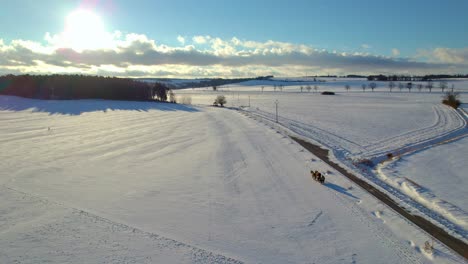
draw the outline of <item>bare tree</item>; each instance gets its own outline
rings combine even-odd
[[[423,85],[421,84],[417,84],[417,88],[420,93],[423,87]]]
[[[349,92],[350,88],[350,86],[351,85],[347,84],[345,86],[346,91]]]
[[[400,93],[404,87],[404,84],[403,83],[399,83],[398,86],[398,88],[400,89]]]
[[[369,84],[370,89],[371,87],[372,92],[374,92],[374,90],[377,86],[378,85],[374,82],[373,82]]]
[[[261,88],[262,94],[264,90],[264,86],[262,86]]]
[[[363,90],[363,92],[365,92],[367,85],[366,84],[362,84],[361,86]]]
[[[413,84],[410,82],[409,81],[406,85],[406,87],[409,91],[410,93],[412,88],[413,88]]]
[[[309,85],[308,84],[306,88],[309,93],[311,90],[311,86]]]
[[[300,86],[300,90],[302,94],[303,91],[303,86]]]
[[[448,86],[446,81],[440,81],[439,86],[439,87],[442,91],[443,93],[444,91],[447,87]]]
[[[156,83],[154,87],[156,96],[159,101],[167,101],[167,94],[168,90],[167,87],[159,83]]]
[[[314,85],[314,91],[317,92],[318,90],[318,86],[316,85]]]
[[[432,92],[433,84],[433,82],[432,81],[428,81],[426,85],[426,88],[430,91],[428,92]]]
[[[175,94],[174,93],[172,89],[170,89],[168,93],[169,93],[169,99],[170,103],[177,103]]]
[[[276,93],[277,86],[278,85],[274,85],[274,90]]]
[[[392,81],[390,81],[388,85],[390,90],[391,93],[393,89],[395,86],[396,86],[394,82]]]

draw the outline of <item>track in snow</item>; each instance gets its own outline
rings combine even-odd
[[[366,146],[362,146],[345,138],[326,131],[315,126],[296,121],[292,119],[280,117],[279,124],[276,123],[273,115],[267,112],[255,110],[251,111],[249,110],[245,111],[241,109],[241,113],[245,114],[254,118],[259,121],[265,122],[288,135],[292,132],[300,137],[312,139],[333,151],[334,156],[349,167],[354,168],[356,160],[367,159],[377,162],[387,160],[387,153],[394,153],[394,155],[401,155],[421,149],[426,148],[449,141],[453,139],[464,137],[468,132],[466,127],[467,123],[466,119],[456,111],[448,107],[441,105],[437,105],[432,107],[435,118],[432,125],[411,131],[386,139],[379,141],[376,146],[370,145]],[[362,174],[368,180],[382,189],[388,194],[390,194],[406,206],[409,206],[417,210],[428,218],[436,221],[439,225],[456,234],[465,240],[468,236],[468,232],[461,226],[452,220],[444,216],[445,208],[436,210],[429,208],[410,197],[401,190],[393,186],[382,180],[369,170],[365,170]]]
[[[79,240],[88,236],[89,243],[86,247],[86,251],[102,250],[105,254],[95,261],[103,263],[152,263],[164,259],[181,263],[244,263],[238,260],[212,252],[178,241],[122,223],[79,209],[70,207],[60,203],[22,191],[0,185],[1,197],[6,200],[14,200],[17,208],[12,208],[4,212],[7,216],[30,206],[39,207],[44,211],[58,211],[62,212],[49,221],[40,221],[37,227],[28,227],[22,228],[17,241],[9,243],[28,243],[28,240],[54,242],[59,241],[64,244],[51,248],[47,256],[34,255],[35,250],[31,250],[27,257],[16,250],[4,251],[0,248],[0,261],[27,263],[41,262],[62,259],[72,262],[79,262],[87,253],[80,251],[78,244],[85,242]],[[145,247],[152,246],[151,250],[139,253],[138,244],[144,241]],[[0,236],[6,236],[10,232],[15,233],[15,225],[1,231]],[[47,217],[32,216],[30,221],[43,220]],[[73,252],[65,249],[67,244],[73,247]],[[109,246],[112,250],[104,249]],[[4,244],[3,249],[8,248]],[[95,246],[92,250],[89,246]],[[102,262],[103,258],[107,260]]]
[[[449,234],[441,228],[421,217],[410,213],[405,209],[401,207],[393,200],[388,196],[363,180],[350,173],[339,165],[330,160],[328,156],[328,151],[298,138],[291,137],[297,142],[312,153],[337,170],[342,174],[357,184],[365,190],[397,212],[404,217],[409,220],[428,233],[468,260],[468,245],[464,242],[456,238]]]

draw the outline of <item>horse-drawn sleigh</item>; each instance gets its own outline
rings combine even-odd
[[[321,173],[317,171],[313,171],[311,170],[310,172],[313,179],[321,183],[322,185],[325,181],[325,176]]]

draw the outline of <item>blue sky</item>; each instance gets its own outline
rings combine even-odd
[[[263,43],[270,41],[300,46],[304,45],[318,51],[345,53],[363,56],[391,57],[390,64],[403,60],[407,62],[447,64],[442,67],[429,68],[424,65],[398,68],[394,65],[387,69],[383,67],[381,71],[454,71],[466,73],[468,34],[466,34],[468,1],[464,0],[437,1],[433,0],[392,1],[364,0],[353,1],[323,0],[295,1],[249,0],[226,1],[204,0],[193,1],[173,0],[169,1],[81,0],[74,1],[54,0],[20,0],[4,2],[0,11],[0,37],[5,45],[11,45],[12,41],[20,39],[36,42],[46,46],[51,43],[44,37],[47,32],[52,36],[57,35],[64,31],[64,19],[76,9],[85,7],[95,13],[101,19],[106,31],[111,32],[119,31],[124,39],[127,34],[145,35],[144,41],[175,48],[194,44],[196,52],[210,52],[223,58],[234,54],[220,53],[213,47],[215,39],[229,41],[234,38],[244,41]],[[340,68],[341,62],[329,65],[327,71],[333,70],[340,73],[349,72],[350,66]],[[246,61],[246,66],[262,66],[278,68],[278,65],[255,61]],[[207,43],[192,43],[195,36],[209,36]],[[304,69],[318,72],[317,65],[293,64],[311,69]],[[220,65],[229,66],[230,62],[222,64],[214,60],[207,66]],[[160,62],[155,62],[160,73],[165,72]],[[247,48],[242,45],[237,45],[236,54]],[[166,65],[175,65],[170,60]],[[145,62],[145,66],[151,66],[150,62]],[[293,47],[288,52],[296,52]],[[192,67],[198,64],[189,62]],[[257,48],[251,46],[250,52]],[[140,65],[135,60],[135,66]],[[159,47],[153,46],[155,51]]]

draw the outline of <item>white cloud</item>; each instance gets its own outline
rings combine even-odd
[[[7,43],[0,39],[0,73],[53,73],[57,72],[95,74],[138,77],[136,76],[196,77],[205,76],[216,77],[225,76],[242,77],[256,75],[302,75],[306,72],[315,74],[330,73],[366,74],[373,73],[406,73],[415,74],[452,72],[457,73],[467,71],[468,49],[454,49],[440,48],[429,51],[420,51],[418,58],[412,59],[397,58],[400,52],[396,49],[391,50],[394,57],[378,56],[363,52],[350,53],[317,49],[308,45],[274,41],[270,40],[263,42],[239,39],[235,37],[228,39],[206,36],[193,36],[194,45],[185,45],[186,38],[178,35],[178,41],[185,46],[179,47],[161,44],[143,34],[124,34],[117,31],[109,35],[110,44],[103,48],[76,50],[67,46],[60,46],[61,36],[47,33],[45,37],[45,44],[26,40],[14,40]],[[202,49],[197,45],[203,45]]]
[[[208,42],[211,38],[210,36],[195,36],[192,38],[195,43],[198,44],[204,44]]]
[[[439,48],[441,47],[430,50],[419,50],[417,57],[424,58],[430,62],[447,63],[457,64],[462,65],[468,65],[468,47],[462,48]]]
[[[365,49],[369,49],[373,47],[368,44],[363,44],[362,43],[361,48]]]
[[[177,39],[183,46],[185,43],[185,38],[184,37],[179,35],[177,38]]]

